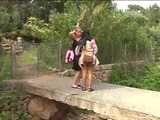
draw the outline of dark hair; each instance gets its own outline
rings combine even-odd
[[[89,42],[92,38],[89,32],[90,31],[83,31],[81,39],[79,44],[82,46],[84,46],[85,45],[87,40],[89,40]]]
[[[89,31],[83,31],[82,35],[82,39],[89,40],[93,39],[92,38]]]

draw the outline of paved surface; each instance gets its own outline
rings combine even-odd
[[[106,116],[113,119],[118,120],[160,120],[160,92],[139,89],[126,87],[122,86],[103,83],[97,81],[96,84],[96,90],[92,92],[85,92],[78,89],[75,89],[71,88],[72,78],[66,77],[62,77],[54,75],[50,75],[50,77],[43,77],[31,79],[15,81],[12,81],[14,84],[21,85],[22,89],[23,89],[29,93],[37,95],[58,101],[68,104],[72,106],[76,106],[83,109],[92,110],[97,113],[104,117]]]

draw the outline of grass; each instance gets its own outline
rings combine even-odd
[[[36,64],[37,62],[37,49],[36,48],[32,48],[32,49],[25,51],[17,57],[17,63],[20,65],[32,64]]]
[[[9,55],[1,55],[0,58],[0,81],[3,80],[12,78],[11,77],[11,60]]]

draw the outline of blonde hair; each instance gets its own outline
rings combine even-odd
[[[83,32],[83,31],[79,25],[79,23],[77,23],[76,26],[75,26],[73,31],[69,32],[69,36],[72,38],[75,38],[76,37],[74,33],[77,31]]]
[[[80,26],[78,22],[75,27],[75,31],[76,30],[83,32],[83,31]]]

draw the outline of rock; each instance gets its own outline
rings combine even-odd
[[[68,76],[69,77],[74,76],[75,72],[71,69],[67,69],[69,70],[65,70],[64,72],[60,72],[59,75],[64,76]]]
[[[29,104],[28,105],[28,111],[33,117],[34,115],[34,119],[37,120],[39,119],[37,118],[39,118],[43,119],[48,120],[53,116],[55,115],[55,114],[58,110],[56,106],[56,104],[53,100],[52,102],[47,99],[41,97],[37,97],[37,96],[33,98],[32,98]]]
[[[94,71],[93,79],[104,81],[106,81],[110,80],[111,75],[112,71],[113,70],[100,70],[95,72]]]
[[[42,119],[36,116],[34,116],[30,119],[33,120],[42,120]]]
[[[49,70],[52,70],[53,72],[57,72],[60,71],[56,68],[51,68],[50,66]]]

